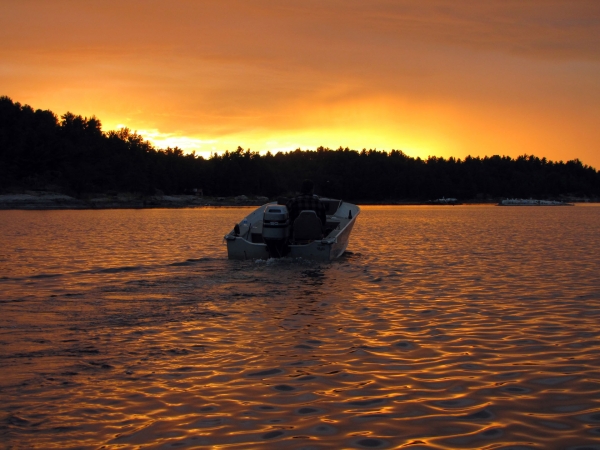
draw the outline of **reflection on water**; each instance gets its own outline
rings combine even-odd
[[[228,261],[221,237],[245,212],[240,209],[93,211],[0,212],[0,403],[0,438],[8,448],[268,448],[407,448],[600,449],[600,257],[600,206],[565,208],[454,207],[365,207],[353,233],[347,256],[328,264],[300,260]]]

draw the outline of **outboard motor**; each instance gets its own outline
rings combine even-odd
[[[289,215],[286,206],[282,205],[270,205],[266,207],[263,217],[263,227],[262,236],[270,256],[276,258],[281,257],[286,255],[288,251],[288,239],[290,230]]]

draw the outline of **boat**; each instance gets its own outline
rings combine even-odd
[[[461,204],[458,200],[457,198],[449,198],[441,197],[443,198],[433,200],[429,202],[430,204],[439,205],[452,205],[452,206]]]
[[[515,198],[509,199],[508,198],[501,201],[497,206],[575,206],[571,203],[567,203],[559,201],[548,200],[526,199],[519,199]]]
[[[350,235],[360,211],[359,206],[337,199],[319,198],[326,208],[326,224],[323,231],[322,222],[314,211],[302,211],[293,224],[290,223],[287,209],[283,201],[264,204],[245,217],[228,233],[223,237],[227,245],[228,258],[237,260],[279,258],[284,257],[309,259],[323,261],[335,260],[343,254],[348,246]]]

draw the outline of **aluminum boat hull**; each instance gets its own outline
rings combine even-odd
[[[324,238],[305,243],[289,243],[285,257],[292,258],[302,258],[323,261],[328,261],[337,259],[346,251],[352,230],[361,209],[356,205],[340,201],[337,210],[332,214],[327,216],[327,223],[335,226]],[[256,241],[262,229],[262,218],[266,207],[277,203],[268,203],[256,209],[239,223],[239,232],[237,236],[233,228],[224,238],[227,245],[228,258],[237,260],[256,259],[267,259],[272,257],[265,243]]]

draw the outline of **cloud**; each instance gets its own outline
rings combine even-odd
[[[524,0],[462,0],[454,1],[374,0],[367,2],[360,0],[306,0],[302,2],[283,2],[271,0],[241,1],[223,0],[219,2],[183,0],[176,2],[129,0],[95,2],[26,0],[12,1],[2,14],[0,35],[6,47],[22,49],[41,46],[57,51],[61,49],[135,51],[186,53],[216,58],[282,58],[288,61],[312,55],[327,54],[341,50],[344,58],[361,46],[372,49],[373,44],[392,46],[405,41],[487,48],[527,54],[598,58],[600,51],[600,4],[595,0]]]

